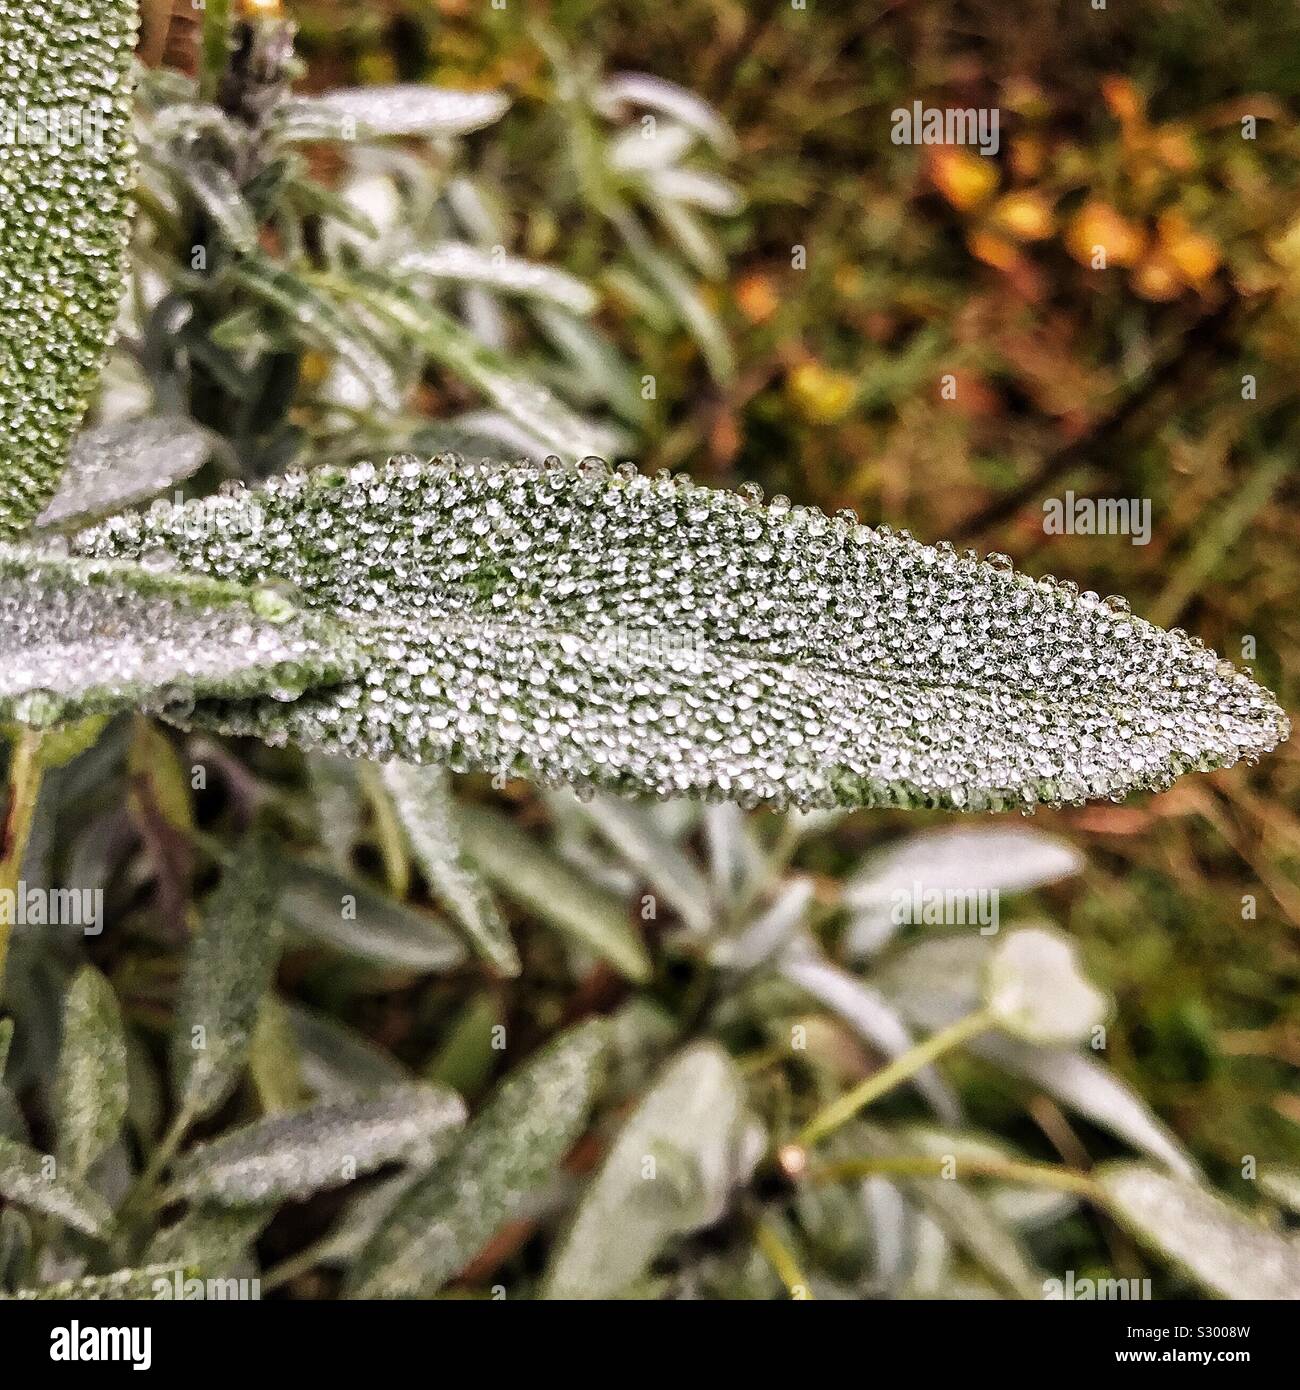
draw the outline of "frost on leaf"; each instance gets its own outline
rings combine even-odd
[[[94,5],[45,3],[41,0],[0,0],[0,50],[4,54],[0,99],[5,124],[0,172],[0,284],[5,289],[0,304],[0,539],[22,531],[54,493],[67,449],[104,361],[122,287],[133,174],[129,77],[137,10],[131,0],[102,0]]]
[[[1195,640],[1133,618],[1125,605],[950,550],[818,512],[619,469],[464,463],[450,456],[427,464],[411,458],[272,480],[261,492],[204,504],[260,517],[245,541],[186,524],[186,514],[114,518],[77,539],[85,553],[135,558],[163,545],[186,567],[247,584],[266,574],[297,586],[307,606],[352,624],[373,662],[362,678],[281,706],[265,699],[201,709],[195,723],[367,758],[429,762],[629,793],[696,795],[808,807],[892,805],[998,810],[1162,788],[1183,771],[1221,767],[1272,748],[1289,726],[1270,695]]]
[[[320,615],[299,612],[284,594],[272,587],[246,588],[200,576],[167,571],[152,560],[140,565],[64,558],[52,553],[0,545],[0,715],[34,727],[46,727],[85,715],[129,708],[188,708],[197,696],[292,698],[309,685],[337,680],[358,671],[358,653],[350,640]]]

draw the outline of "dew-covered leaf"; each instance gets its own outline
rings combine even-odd
[[[377,1096],[319,1102],[306,1108],[265,1118],[190,1150],[175,1167],[171,1187],[172,1195],[236,1206],[303,1199],[317,1191],[344,1183],[393,1161],[433,1163],[445,1153],[465,1118],[465,1104],[453,1090],[427,1085],[412,1084],[387,1088]]]
[[[406,253],[393,262],[391,270],[398,275],[477,285],[488,289],[544,301],[583,316],[592,313],[597,305],[596,293],[577,277],[557,268],[494,252],[471,243],[447,241]]]
[[[57,492],[36,522],[40,527],[62,527],[87,522],[157,496],[173,485],[191,476],[208,458],[213,450],[209,434],[184,417],[162,415],[104,425],[84,431],[74,440],[68,462]]]
[[[0,0],[0,42],[5,58],[0,90],[4,150],[0,165],[0,280],[5,289],[0,310],[0,540],[11,537],[29,525],[55,492],[68,448],[107,355],[122,289],[134,174],[130,77],[138,7],[130,0],[103,0],[93,6],[43,3],[39,0]]]
[[[1220,1297],[1237,1300],[1300,1300],[1300,1238],[1267,1229],[1238,1207],[1194,1184],[1140,1164],[1118,1162],[1099,1169],[1097,1179],[1109,1199],[1110,1210],[1133,1235],[1170,1260],[1198,1284]]]
[[[270,986],[279,956],[281,936],[277,907],[279,870],[272,864],[269,837],[255,829],[227,869],[206,904],[187,957],[174,1017],[171,1052],[173,1089],[179,1110],[195,1118],[208,1114],[227,1097],[244,1066],[264,995]]]
[[[518,1208],[520,1203],[545,1182],[581,1134],[601,1080],[608,1030],[602,1021],[589,1021],[565,1032],[501,1083],[446,1160],[405,1194],[374,1234],[350,1274],[346,1292],[357,1298],[396,1297],[433,1294],[469,1262]]]
[[[290,699],[309,684],[334,682],[361,669],[357,646],[326,617],[298,610],[275,589],[239,586],[197,575],[163,572],[142,564],[70,559],[0,544],[0,716],[34,727],[48,727],[92,714],[135,708],[188,707],[197,696],[264,694],[278,700]]]
[[[284,868],[280,910],[291,927],[348,955],[379,966],[421,972],[445,971],[460,965],[467,955],[462,944],[444,922],[430,912],[414,909],[378,891],[354,876],[342,875],[320,865],[300,861]]]
[[[128,1106],[128,1076],[127,1049],[118,1002],[109,981],[88,964],[76,974],[69,989],[63,1016],[63,1040],[55,1082],[55,1115],[59,1163],[75,1177],[83,1177],[95,1159],[117,1138]]]
[[[413,855],[433,894],[461,926],[478,952],[502,974],[518,975],[521,963],[502,916],[487,886],[465,859],[449,775],[443,768],[391,762],[384,766],[383,779],[411,845]]]
[[[670,1240],[714,1224],[725,1213],[738,1173],[738,1159],[746,1118],[743,1081],[730,1057],[714,1042],[692,1045],[672,1061],[652,1085],[623,1126],[583,1196],[570,1227],[557,1246],[546,1278],[545,1297],[556,1299],[613,1297],[633,1284]]]
[[[111,1223],[111,1212],[102,1197],[74,1177],[62,1174],[55,1159],[10,1139],[0,1138],[0,1197],[20,1207],[50,1217],[88,1236],[99,1236]]]
[[[1020,892],[1076,874],[1083,866],[1082,856],[1064,840],[1029,826],[953,826],[907,837],[871,856],[845,884],[842,902],[852,915],[846,935],[846,947],[851,954],[867,954],[885,943],[899,924],[900,906],[911,912],[914,897],[924,902],[929,895]]]
[[[399,461],[274,480],[256,494],[207,504],[263,518],[256,534],[232,545],[166,516],[118,517],[78,537],[82,550],[135,558],[163,544],[187,566],[245,582],[269,575],[295,584],[308,605],[350,622],[374,659],[364,681],[306,695],[287,708],[264,700],[202,713],[219,728],[366,756],[521,774],[549,784],[594,784],[623,793],[722,795],[750,803],[934,806],[986,811],[1162,788],[1181,772],[1223,766],[1270,749],[1289,727],[1269,694],[1200,645],[1069,588],[781,502],[768,506],[678,480],[575,468]]]
[[[445,90],[413,84],[339,90],[320,96],[295,98],[277,113],[283,136],[293,140],[342,140],[413,135],[444,137],[468,133],[496,122],[508,110],[509,100],[502,92]]]
[[[7,1298],[20,1301],[151,1301],[157,1298],[160,1283],[171,1288],[177,1266],[161,1264],[120,1270],[107,1274],[64,1280],[38,1287],[21,1289],[11,1295],[0,1295],[0,1299]]]
[[[630,980],[643,981],[649,977],[651,967],[643,944],[633,928],[625,902],[593,883],[543,848],[505,816],[483,807],[467,806],[461,809],[463,844],[469,857],[501,892],[589,950],[606,959]]]

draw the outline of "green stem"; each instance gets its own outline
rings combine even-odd
[[[8,788],[3,821],[0,827],[0,903],[15,904],[20,875],[42,779],[43,769],[40,753],[43,733],[25,729],[18,736],[11,755]],[[16,914],[12,911],[0,913],[0,987],[2,987],[12,920]]]
[[[798,1144],[809,1147],[841,1127],[866,1107],[940,1057],[994,1026],[993,1016],[986,1010],[979,1010],[934,1034],[867,1078],[856,1087],[817,1113],[798,1136]]]
[[[927,1177],[945,1177],[949,1175],[949,1163],[955,1164],[950,1176],[957,1178],[986,1177],[1006,1182],[1045,1187],[1067,1192],[1104,1203],[1104,1195],[1090,1176],[1079,1171],[1056,1166],[1011,1160],[969,1157],[951,1159],[924,1155],[896,1155],[848,1159],[819,1167],[809,1176],[813,1182],[840,1182],[880,1175]]]
[[[794,1300],[809,1301],[814,1298],[811,1288],[798,1263],[796,1257],[771,1223],[762,1220],[755,1229],[756,1243]]]
[[[118,1225],[125,1230],[136,1215],[144,1215],[151,1209],[156,1188],[161,1177],[174,1158],[185,1136],[196,1117],[190,1109],[184,1108],[178,1112],[152,1152],[148,1162],[123,1202],[118,1215]]]
[[[268,1293],[292,1281],[315,1268],[329,1255],[335,1243],[332,1237],[326,1236],[277,1264],[261,1276],[260,1285],[263,1293]]]

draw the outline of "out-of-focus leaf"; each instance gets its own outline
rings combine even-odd
[[[268,993],[262,1002],[249,1051],[248,1066],[249,1074],[263,1112],[269,1114],[297,1110],[309,1097],[309,1090],[303,1077],[296,1039],[284,1006],[274,994]]]
[[[648,180],[650,188],[662,198],[696,207],[719,216],[733,216],[742,208],[743,200],[739,190],[729,181],[704,171],[682,168],[664,168],[652,171]]]
[[[57,492],[36,521],[39,527],[63,527],[87,522],[157,496],[194,474],[211,455],[211,440],[207,432],[182,416],[161,415],[103,425],[78,435]]]
[[[101,1235],[111,1222],[111,1211],[102,1198],[75,1178],[59,1175],[54,1159],[13,1140],[0,1138],[0,1196],[20,1207],[52,1218],[86,1235]]]
[[[845,1021],[869,1043],[891,1059],[901,1056],[913,1046],[914,1040],[897,1008],[869,984],[834,965],[821,956],[811,942],[803,942],[791,949],[781,960],[780,970],[785,977],[825,1005]],[[912,1079],[917,1088],[946,1123],[954,1123],[960,1115],[960,1104],[951,1089],[932,1066],[919,1070]]]
[[[786,881],[769,907],[735,934],[717,939],[710,948],[709,957],[714,964],[732,970],[752,970],[775,956],[790,944],[813,899],[814,887],[812,880],[798,875]]]
[[[219,564],[236,577],[273,575],[297,586],[306,602],[350,623],[374,658],[363,682],[305,695],[288,707],[256,702],[197,713],[222,729],[386,759],[433,762],[629,793],[720,795],[748,804],[945,806],[987,810],[1161,788],[1188,769],[1221,766],[1270,748],[1290,727],[1270,695],[1202,647],[1065,588],[823,514],[624,471],[404,460],[274,479],[248,497],[214,499],[242,516],[255,507],[267,534],[241,545],[188,530],[181,515],[116,518],[76,538],[82,549],[132,556],[166,545],[190,569]],[[968,647],[981,655],[978,675],[964,672],[955,653]]]
[[[173,1089],[179,1110],[196,1118],[210,1113],[227,1097],[243,1069],[262,1001],[272,980],[280,952],[281,933],[277,909],[278,869],[272,862],[269,838],[255,830],[225,872],[202,912],[199,928],[190,946],[174,1017],[171,1051]]]
[[[1015,1037],[1039,1045],[1065,1045],[1086,1042],[1109,1013],[1109,1000],[1085,976],[1075,941],[1058,931],[1044,927],[1028,927],[1012,931],[994,945],[984,972],[983,995],[986,1007],[1002,1029]]]
[[[433,766],[419,767],[392,761],[384,766],[383,779],[410,842],[414,857],[433,894],[465,931],[478,953],[503,974],[513,976],[520,972],[520,961],[504,921],[486,885],[465,861],[449,776],[443,768]]]
[[[212,224],[235,252],[244,255],[254,251],[258,235],[257,219],[238,183],[228,171],[211,159],[191,155],[177,161],[186,185]]]
[[[328,1098],[373,1094],[386,1087],[409,1082],[409,1075],[388,1053],[357,1032],[327,1016],[296,1005],[286,1005],[286,1010],[301,1052],[304,1080],[316,1095]]]
[[[413,909],[371,888],[358,878],[337,874],[325,867],[301,861],[282,867],[283,892],[280,905],[283,916],[291,927],[350,956],[381,966],[420,972],[450,970],[463,962],[467,953],[459,940],[439,918],[428,912]]]
[[[613,117],[624,115],[628,107],[638,107],[664,114],[683,127],[695,132],[711,144],[721,154],[729,154],[735,150],[735,137],[717,110],[696,94],[667,80],[645,73],[630,72],[613,75],[599,86],[595,102],[599,110]]]
[[[1064,840],[1031,827],[1000,826],[952,827],[909,836],[869,858],[845,884],[843,902],[852,915],[845,944],[851,954],[867,954],[885,943],[900,923],[900,906],[911,912],[914,895],[948,893],[1019,892],[1074,875],[1083,867],[1082,856]]]
[[[509,107],[509,100],[503,93],[491,91],[472,92],[436,89],[428,86],[411,84],[339,90],[321,96],[297,98],[287,103],[278,114],[282,135],[288,139],[329,141],[397,136],[453,136],[467,133],[495,123]]]
[[[96,1275],[61,1281],[35,1288],[21,1289],[8,1298],[24,1301],[151,1301],[157,1299],[159,1284],[171,1288],[176,1272],[176,1266],[159,1265],[120,1270],[108,1275]]]
[[[0,22],[5,61],[0,90],[7,129],[0,180],[0,283],[5,287],[0,312],[0,541],[24,530],[54,494],[72,437],[107,356],[122,290],[134,174],[131,85],[136,8],[132,0],[103,0],[94,6],[38,5],[6,2]]]
[[[209,1277],[221,1277],[241,1263],[275,1212],[274,1203],[261,1206],[226,1207],[213,1205],[192,1206],[178,1221],[156,1233],[145,1250],[143,1258],[147,1264],[163,1266],[172,1269],[194,1269]]]
[[[318,837],[336,871],[346,873],[350,868],[353,849],[361,834],[361,813],[360,796],[354,764],[344,759],[313,755],[308,760],[308,771],[317,815]]]
[[[764,859],[762,850],[752,832],[751,821],[744,816],[734,803],[706,805],[703,818],[703,833],[710,875],[716,899],[723,908],[728,910],[748,897],[751,889],[763,871]]]
[[[231,1206],[300,1200],[322,1189],[339,1185],[391,1162],[417,1161],[426,1166],[445,1154],[465,1118],[465,1104],[453,1091],[426,1085],[391,1086],[375,1097],[319,1102],[307,1108],[266,1118],[193,1148],[175,1167],[171,1188],[173,1195]]]
[[[603,1023],[595,1020],[566,1031],[500,1084],[451,1154],[433,1172],[408,1191],[373,1236],[351,1272],[346,1289],[351,1298],[396,1297],[433,1294],[469,1262],[526,1198],[545,1181],[580,1135],[599,1086],[608,1033]]]
[[[501,1020],[500,1008],[490,993],[484,992],[473,997],[465,1006],[445,1033],[437,1052],[423,1070],[428,1080],[450,1087],[463,1095],[472,1097],[478,1093],[493,1070],[498,1054],[493,1046],[494,1034]]]
[[[448,241],[407,253],[398,258],[391,268],[398,275],[479,285],[489,289],[544,301],[580,315],[589,315],[597,306],[597,295],[587,284],[563,270],[484,249],[471,243]]]
[[[669,1064],[629,1117],[584,1194],[572,1224],[556,1248],[546,1279],[545,1296],[553,1299],[613,1297],[633,1284],[670,1240],[713,1224],[726,1212],[737,1175],[737,1155],[746,1118],[743,1081],[728,1055],[717,1044],[704,1042],[686,1049]]]
[[[643,944],[631,925],[626,905],[606,891],[591,884],[517,828],[507,817],[486,808],[465,806],[461,814],[464,850],[503,894],[608,961],[630,980],[647,980],[652,970]]]
[[[594,829],[640,877],[676,911],[688,929],[701,934],[708,930],[713,921],[713,906],[708,883],[692,859],[656,823],[646,809],[631,802],[602,794],[590,802],[578,803]]]
[[[84,965],[74,978],[68,992],[63,1018],[63,1040],[54,1088],[59,1163],[75,1178],[83,1178],[94,1161],[118,1136],[128,1105],[128,1075],[126,1043],[116,996],[107,980],[91,965]]]
[[[657,123],[652,127],[633,127],[616,136],[607,146],[607,160],[612,169],[623,174],[636,174],[677,164],[696,142],[696,134],[685,126],[672,122]]]
[[[1197,1172],[1191,1159],[1146,1104],[1126,1083],[1088,1056],[1070,1049],[1037,1047],[1003,1035],[990,1034],[972,1041],[969,1049],[1012,1074],[1028,1080],[1090,1120],[1182,1176],[1191,1177]],[[991,951],[987,940],[965,936],[950,936],[924,941],[881,965],[873,977],[876,984],[912,1025],[933,1033],[978,1008],[980,976]]]
[[[237,697],[263,692],[274,698],[290,698],[310,683],[332,683],[360,669],[356,645],[329,620],[298,611],[274,590],[234,585],[196,575],[156,572],[143,564],[76,560],[0,545],[0,716],[40,729],[92,714],[190,704],[197,696],[222,694]]]
[[[9,1206],[0,1212],[0,1295],[26,1282],[34,1241],[30,1222],[27,1217],[15,1207]]]
[[[1258,1224],[1242,1209],[1192,1183],[1141,1164],[1117,1163],[1103,1166],[1096,1174],[1113,1214],[1135,1236],[1179,1267],[1184,1273],[1211,1292],[1228,1299],[1300,1300],[1300,1238],[1279,1234]]]
[[[1259,1168],[1258,1179],[1260,1188],[1270,1198],[1296,1215],[1300,1215],[1300,1168],[1265,1165]]]

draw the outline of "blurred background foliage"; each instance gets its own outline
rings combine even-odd
[[[1293,463],[1300,440],[1300,15],[1287,0],[1262,0],[1243,13],[1214,3],[1151,3],[1096,9],[1030,0],[1013,17],[996,3],[789,4],[696,0],[671,6],[604,0],[350,4],[314,0],[294,7],[313,86],[405,80],[509,89],[517,104],[491,136],[495,172],[510,191],[519,244],[598,281],[606,248],[579,193],[557,200],[552,180],[573,180],[550,110],[558,81],[546,49],[560,43],[611,71],[637,68],[675,81],[715,103],[739,137],[730,175],[745,192],[746,209],[720,229],[729,270],[705,290],[736,351],[732,379],[718,382],[684,334],[665,334],[612,292],[602,297],[600,320],[658,385],[656,412],[634,454],[643,468],[682,467],[719,486],[751,480],[801,501],[1012,555],[1018,566],[1129,597],[1141,615],[1183,625],[1235,660],[1244,657],[1294,710],[1300,679],[1300,531]],[[1040,813],[1087,852],[1088,868],[1061,910],[1119,1003],[1109,1058],[1229,1186],[1247,1153],[1300,1156],[1300,769],[1293,741],[1258,768],[1185,781],[1147,804]],[[913,103],[1000,109],[999,155],[892,144],[890,112]],[[1152,540],[1043,534],[1042,499],[1075,494],[1153,499]],[[814,867],[831,876],[870,841],[917,825],[916,816],[857,816]],[[530,217],[530,191],[551,184],[544,211]],[[1089,248],[1106,244],[1111,268],[1090,269]],[[943,375],[956,376],[956,400],[942,398]]]

